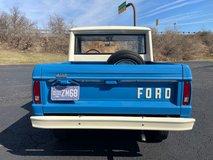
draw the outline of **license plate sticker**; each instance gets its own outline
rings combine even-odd
[[[78,86],[53,86],[55,87],[51,87],[51,100],[56,101],[75,101],[79,100],[80,91],[80,87]]]

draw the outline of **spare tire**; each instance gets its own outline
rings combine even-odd
[[[110,56],[108,60],[107,61],[108,64],[144,64],[144,62],[140,55],[134,52],[127,50],[121,50],[119,51],[118,51]]]

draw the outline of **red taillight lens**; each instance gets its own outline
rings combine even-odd
[[[189,105],[191,96],[191,86],[190,82],[184,82],[184,86],[183,101],[183,105]]]
[[[40,96],[40,82],[39,81],[35,81],[34,84],[33,88],[34,98],[34,103],[36,104],[40,104],[41,103]]]

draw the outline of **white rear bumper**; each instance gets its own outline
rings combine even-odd
[[[29,118],[31,118],[32,126],[36,128],[51,129],[108,129],[135,130],[157,130],[174,131],[178,131],[191,130],[193,127],[195,120],[196,119],[190,118],[180,118],[148,117],[144,117],[110,116],[33,116]]]

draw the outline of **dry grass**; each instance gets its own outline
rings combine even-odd
[[[67,61],[67,55],[63,54],[59,54],[41,53],[24,52],[12,51],[4,50],[0,50],[0,65],[15,64],[32,64],[43,63],[60,62]]]

